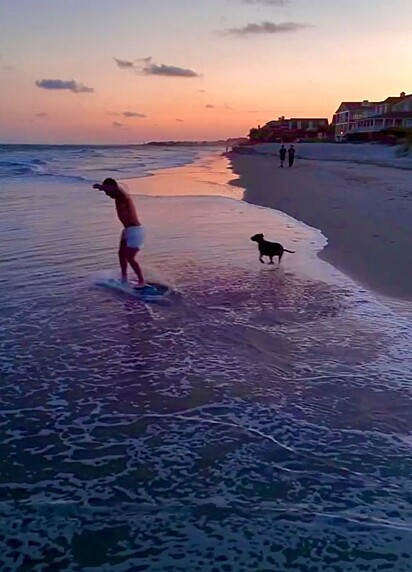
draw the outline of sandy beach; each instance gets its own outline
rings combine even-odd
[[[412,266],[411,262],[412,242],[411,222],[412,218],[412,201],[411,182],[412,174],[410,170],[344,161],[323,161],[299,158],[299,147],[294,168],[279,169],[278,156],[229,154],[233,170],[239,178],[231,183],[245,188],[244,201],[277,209],[321,231],[329,242],[319,256],[363,285],[382,295],[412,301]],[[262,228],[268,239],[276,240],[276,229]],[[306,150],[306,146],[302,146],[302,155]],[[277,145],[272,152],[277,153]]]

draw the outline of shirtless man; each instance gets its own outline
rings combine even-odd
[[[106,195],[115,200],[115,204],[118,217],[124,228],[121,235],[119,250],[119,259],[121,270],[122,281],[127,281],[127,269],[129,263],[132,268],[138,277],[138,287],[145,288],[145,283],[142,271],[135,257],[141,248],[144,238],[144,232],[136,212],[135,206],[131,197],[122,189],[119,186],[115,180],[111,178],[106,178],[102,184],[94,184],[92,188],[104,191]]]

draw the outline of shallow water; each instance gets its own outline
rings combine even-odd
[[[172,285],[174,293],[168,305],[146,304],[96,287],[99,278],[116,273],[116,245],[120,232],[111,200],[80,185],[17,180],[3,189],[0,231],[1,265],[0,357],[2,384],[0,423],[3,434],[0,478],[2,530],[0,537],[2,570],[197,571],[314,570],[346,571],[411,570],[412,561],[412,419],[411,413],[412,354],[409,306],[393,307],[376,298],[315,257],[325,240],[320,233],[276,212],[225,197],[205,196],[205,184],[220,185],[192,165],[192,182],[185,197],[160,196],[153,185],[174,186],[169,176],[151,177],[151,196],[135,196],[148,235],[142,260],[149,279]],[[297,253],[285,256],[281,268],[260,265],[251,235],[261,230]]]

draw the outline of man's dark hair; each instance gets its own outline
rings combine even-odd
[[[117,182],[112,178],[107,178],[103,181],[103,185],[117,186]]]

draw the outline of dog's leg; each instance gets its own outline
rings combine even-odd
[[[259,261],[264,264],[264,260],[262,259],[262,255],[259,256]]]
[[[270,264],[274,264],[273,259],[272,255],[271,257],[270,255]]]
[[[282,263],[281,262],[282,256],[283,256],[283,252],[281,252],[278,256],[278,264]]]

